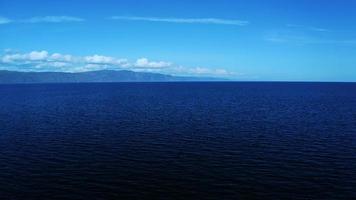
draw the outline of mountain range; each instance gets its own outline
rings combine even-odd
[[[107,70],[84,72],[73,73],[61,72],[24,72],[14,71],[0,70],[0,84],[6,84],[29,83],[65,83],[106,82],[164,82],[187,81],[221,81],[224,79],[201,77],[185,77],[169,75],[154,73],[140,72],[136,72],[125,70],[118,71],[114,70]]]

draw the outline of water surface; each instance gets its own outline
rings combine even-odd
[[[356,193],[356,84],[346,83],[119,83],[93,84],[44,84],[22,85],[0,85],[0,199],[107,199],[111,198],[160,199],[355,199]]]

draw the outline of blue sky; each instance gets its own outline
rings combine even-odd
[[[236,80],[323,81],[356,81],[356,0],[264,0],[112,0],[89,1],[79,0],[45,1],[41,0],[0,0],[0,69],[28,71],[65,71],[70,72],[107,69],[123,69],[184,75],[228,77]]]

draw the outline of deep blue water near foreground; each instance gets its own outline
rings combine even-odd
[[[348,83],[114,83],[104,84],[64,84],[0,85],[0,199],[160,199],[356,199],[356,84]]]

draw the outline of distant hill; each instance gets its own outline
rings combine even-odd
[[[74,73],[54,72],[23,72],[0,70],[0,84],[27,83],[68,83],[91,82],[161,82],[184,81],[221,81],[222,79],[209,78],[191,77],[183,77],[177,76],[167,75],[156,73],[136,72],[124,70],[120,71],[108,70],[95,71]]]

